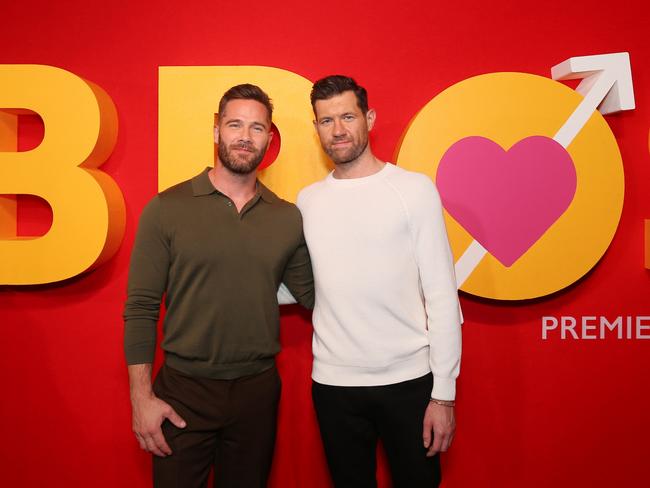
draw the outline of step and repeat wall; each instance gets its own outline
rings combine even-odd
[[[650,22],[645,2],[495,2],[330,2],[312,5],[301,2],[114,2],[96,4],[74,0],[67,2],[2,2],[0,37],[0,330],[3,347],[0,362],[2,432],[0,486],[149,486],[151,462],[131,433],[129,391],[122,349],[124,303],[129,259],[140,211],[154,194],[214,164],[213,125],[219,97],[230,86],[248,81],[262,86],[275,101],[275,137],[259,178],[279,195],[292,202],[301,188],[324,177],[331,169],[314,133],[309,95],[313,81],[330,74],[347,74],[366,87],[378,117],[370,141],[379,158],[431,176],[440,191],[457,273],[464,316],[462,365],[457,397],[457,433],[451,450],[442,456],[444,487],[650,487],[648,472],[650,337],[650,152],[649,144]],[[331,487],[310,396],[311,316],[297,305],[281,311],[282,351],[277,358],[283,384],[276,449],[270,487]],[[378,476],[381,487],[391,486],[381,450]]]

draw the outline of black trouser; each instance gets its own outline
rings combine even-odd
[[[154,487],[177,488],[205,487],[212,466],[214,466],[214,484],[220,488],[261,488],[266,486],[272,460],[275,440],[278,401],[280,396],[281,383],[275,366],[261,373],[232,380],[217,380],[193,377],[163,365],[154,383],[154,391],[157,396],[170,404],[187,423],[185,429],[179,429],[168,421],[164,422],[162,428],[166,440],[172,450],[172,454],[164,458],[153,456]]]
[[[336,488],[376,488],[376,450],[378,438],[382,440],[389,465],[394,488],[438,487],[440,480],[440,463],[438,455],[427,459],[422,437],[424,413],[428,404],[432,388],[432,374],[423,377],[400,383],[385,386],[355,387],[329,386],[313,382],[312,394],[331,476]]]

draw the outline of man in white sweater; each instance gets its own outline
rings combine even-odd
[[[330,76],[315,83],[311,95],[316,128],[323,148],[335,164],[335,170],[324,179],[302,190],[297,202],[303,216],[305,237],[311,254],[316,290],[314,316],[312,393],[329,466],[335,486],[355,488],[375,487],[376,447],[379,438],[384,444],[395,488],[438,487],[440,476],[439,452],[448,450],[454,434],[455,381],[459,371],[461,349],[460,312],[452,257],[446,235],[440,199],[432,181],[426,175],[410,172],[375,158],[367,141],[375,120],[375,112],[368,107],[366,90],[349,77]]]

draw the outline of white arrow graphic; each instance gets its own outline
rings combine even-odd
[[[635,109],[635,104],[630,62],[628,52],[570,58],[563,62],[552,67],[551,75],[554,80],[583,79],[575,90],[585,97],[555,135],[553,139],[564,147],[568,147],[590,118],[597,108],[603,115],[622,111]],[[455,269],[458,288],[462,286],[487,253],[487,250],[474,239],[455,264]]]
[[[573,140],[587,122],[597,108],[603,115],[622,111],[635,109],[635,104],[629,53],[622,53],[588,56],[571,58],[551,68],[551,75],[554,80],[583,79],[575,90],[584,96],[583,100],[555,135],[554,139],[564,147],[568,147]]]

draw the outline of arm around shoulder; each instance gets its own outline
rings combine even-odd
[[[309,252],[304,237],[301,231],[300,242],[294,253],[288,262],[283,273],[282,282],[296,301],[306,308],[313,309],[315,300],[315,294],[313,274]],[[283,304],[292,303],[288,299],[287,294],[281,289],[278,293],[278,297]]]

